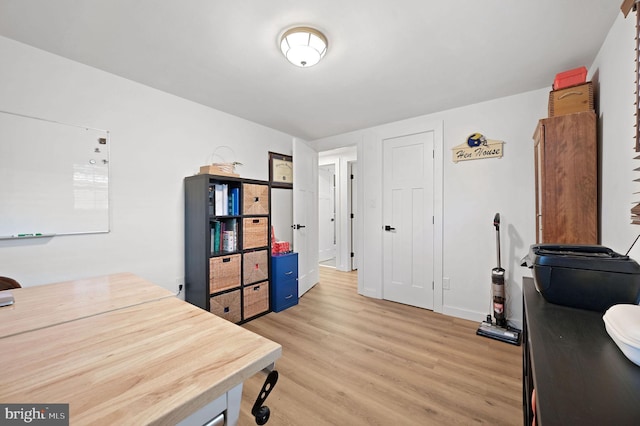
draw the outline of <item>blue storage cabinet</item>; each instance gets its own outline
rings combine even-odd
[[[272,312],[279,312],[297,304],[298,302],[298,253],[286,253],[288,254],[273,255],[271,259],[272,274],[271,291]]]

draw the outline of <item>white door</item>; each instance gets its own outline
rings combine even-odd
[[[335,188],[335,164],[319,166],[318,173],[318,177],[319,183],[318,187],[319,209],[319,261],[325,261],[336,257],[336,235]]]
[[[434,296],[434,231],[433,227],[434,215],[434,189],[433,185],[434,161],[434,132],[425,132],[391,138],[383,140],[383,229],[383,298],[389,300],[433,310]]]
[[[319,281],[318,260],[318,153],[301,140],[295,139],[293,143],[294,186],[293,191],[293,248],[298,254],[298,263],[299,279],[298,284],[300,297]]]

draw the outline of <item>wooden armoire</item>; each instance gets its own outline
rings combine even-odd
[[[580,244],[599,244],[598,195],[598,154],[596,116],[593,111],[587,111],[552,117],[540,120],[533,137],[535,145],[536,240],[537,243]]]

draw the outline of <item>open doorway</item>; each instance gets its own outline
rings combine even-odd
[[[357,269],[356,256],[357,237],[354,224],[357,219],[356,189],[357,185],[357,151],[355,146],[320,152],[318,156],[318,170],[319,248],[319,266],[328,267],[345,272]]]
[[[335,268],[336,264],[336,195],[336,185],[335,164],[320,164],[318,170],[318,199],[319,213],[318,217],[319,221],[319,265],[324,266]]]

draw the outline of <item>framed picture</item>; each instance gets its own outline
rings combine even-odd
[[[269,152],[269,181],[272,187],[285,188],[293,189],[293,160],[292,156]]]

